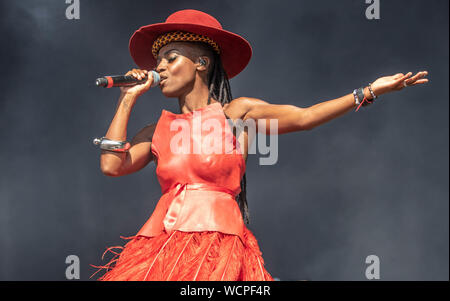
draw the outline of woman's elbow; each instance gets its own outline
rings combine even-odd
[[[110,177],[117,177],[121,175],[120,172],[119,168],[114,167],[110,165],[106,164],[102,163],[104,164],[100,164],[100,168],[103,174]]]
[[[117,172],[112,169],[106,168],[101,168],[102,173],[107,176],[111,177],[115,177],[117,176]]]
[[[313,119],[309,110],[302,108],[301,109],[299,114],[300,116],[301,117],[296,120],[298,120],[297,127],[299,131],[308,131],[314,128],[314,126],[312,122],[311,122]]]
[[[116,157],[111,157],[111,155],[107,153],[102,153],[100,157],[100,168],[102,173],[107,176],[114,177],[120,176],[122,165],[123,163]]]
[[[293,122],[295,125],[295,131],[308,131],[312,129],[311,122],[311,118],[310,114],[311,114],[307,109],[303,108],[295,107],[292,112],[295,112],[295,121]]]

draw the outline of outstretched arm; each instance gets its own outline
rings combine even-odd
[[[270,119],[278,119],[278,134],[282,134],[295,131],[310,130],[316,127],[340,116],[348,112],[356,106],[353,94],[350,93],[342,97],[316,104],[306,108],[302,108],[292,105],[281,105],[271,104],[259,99],[253,98],[243,98],[246,108],[246,113],[244,117],[244,122],[246,119],[261,120],[266,120],[266,134],[270,134]],[[410,72],[406,74],[400,73],[395,75],[382,77],[373,82],[371,86],[374,93],[377,97],[387,93],[401,90],[405,88],[404,81],[409,87],[428,82],[428,79],[423,78],[429,73],[426,71],[422,71],[411,77],[412,73]],[[372,100],[372,96],[368,88],[364,86],[364,95],[368,100]]]

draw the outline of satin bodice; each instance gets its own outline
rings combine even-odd
[[[136,235],[155,236],[165,231],[170,233],[175,230],[184,231],[215,231],[238,235],[243,242],[244,225],[239,207],[235,199],[241,190],[240,181],[245,171],[245,161],[238,142],[224,113],[222,106],[218,101],[192,112],[181,114],[175,114],[168,111],[162,110],[152,138],[151,151],[155,157],[156,173],[161,189],[162,195],[149,219]]]

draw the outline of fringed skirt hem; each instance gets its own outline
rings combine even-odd
[[[203,232],[189,232],[175,231],[170,234],[164,233],[155,237],[147,237],[141,236],[125,238],[130,240],[124,247],[118,246],[108,248],[104,254],[110,252],[114,255],[108,264],[101,266],[92,266],[99,269],[91,277],[102,270],[106,270],[105,274],[97,279],[105,281],[274,281],[264,267],[264,261],[256,239],[252,233],[245,226],[244,235],[245,245],[238,236],[213,231]]]

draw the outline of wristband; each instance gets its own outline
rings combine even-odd
[[[353,91],[354,98],[355,100],[355,104],[358,105],[360,104],[359,97],[358,99],[357,93],[357,89],[356,89],[354,90]]]
[[[358,98],[360,101],[362,103],[365,97],[364,93],[364,89],[361,87],[356,90]],[[364,106],[364,103],[363,104]]]
[[[368,88],[370,93],[371,93],[373,99],[374,101],[377,97],[374,93],[371,87],[371,83],[369,83]]]

